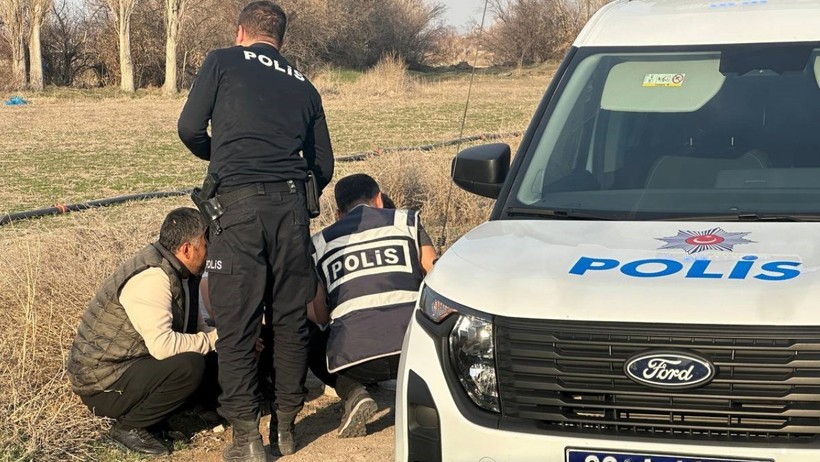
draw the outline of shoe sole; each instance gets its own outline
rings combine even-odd
[[[241,458],[225,458],[223,455],[222,462],[267,462],[267,455],[258,455],[256,456],[247,457]]]
[[[269,439],[270,443],[271,451],[274,456],[285,456],[294,454],[296,451],[296,444],[295,437],[292,442],[288,444],[283,447],[278,441],[278,432],[273,432],[275,433],[269,434]]]
[[[347,419],[340,428],[337,436],[341,438],[360,437],[366,436],[366,423],[374,416],[378,409],[376,402],[370,397],[361,400],[351,412]]]
[[[240,458],[225,458],[223,455],[222,462],[267,462],[267,455],[256,455],[248,457]]]
[[[222,462],[267,462],[267,457],[265,452],[253,454],[253,455],[237,457],[232,457],[226,456],[223,451],[222,458]],[[262,450],[264,451],[264,447]]]

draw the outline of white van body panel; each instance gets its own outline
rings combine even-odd
[[[438,361],[431,361],[437,354],[433,340],[415,323],[411,323],[405,338],[405,347],[412,343],[413,355],[403,355],[397,389],[405,391],[408,372],[412,371],[422,377],[433,393],[441,424],[442,462],[564,462],[566,448],[654,453],[678,455],[724,457],[739,460],[744,459],[757,462],[814,462],[820,460],[820,443],[794,445],[787,448],[765,443],[749,444],[739,444],[698,441],[668,443],[663,440],[620,437],[596,437],[593,433],[572,435],[566,433],[532,434],[488,428],[473,424],[463,417],[448,392],[448,386]],[[408,447],[407,408],[403,403],[401,394],[397,394],[396,419],[396,461],[408,461]],[[642,459],[632,462],[648,462]]]
[[[820,325],[820,240],[814,223],[731,223],[575,221],[553,220],[504,220],[485,223],[463,237],[442,257],[426,280],[427,285],[444,297],[484,313],[525,318],[599,321],[771,325]],[[711,250],[688,254],[685,241],[679,248],[661,249],[670,244],[660,239],[676,237],[679,232],[704,232],[715,229],[744,234],[739,240],[751,241],[734,245],[732,250]],[[648,259],[680,262],[681,270],[669,276],[639,277],[626,275],[621,270],[623,264]],[[774,274],[760,269],[770,262],[791,262],[800,275],[788,280],[761,280],[755,276]],[[608,270],[589,269],[582,275],[571,274],[570,270],[584,257],[619,261],[621,266]],[[743,279],[728,279],[734,267],[744,257],[757,257],[751,270]],[[690,274],[693,262],[708,261],[703,276]],[[648,263],[637,268],[641,273],[654,273],[666,266]]]
[[[820,21],[820,2],[813,0],[657,0],[653,1],[637,0],[632,1],[620,0],[607,5],[591,18],[573,44],[578,47],[703,45],[753,43],[805,42],[818,40],[817,25]]]

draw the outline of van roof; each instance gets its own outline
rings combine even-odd
[[[814,0],[617,0],[604,7],[592,17],[573,44],[579,47],[603,46],[702,45],[752,43],[804,42],[820,41],[820,1]]]

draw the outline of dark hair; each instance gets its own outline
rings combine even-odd
[[[392,199],[389,197],[383,192],[382,191],[382,196],[383,208],[388,209],[396,209],[396,206]]]
[[[380,191],[377,182],[371,177],[365,174],[353,174],[339,180],[336,185],[334,191],[338,210],[343,214],[348,212],[357,205],[368,202],[376,196]]]
[[[287,17],[283,9],[278,5],[269,1],[254,1],[246,6],[239,15],[239,25],[245,29],[247,35],[253,38],[266,37],[270,37],[276,40],[277,45],[281,45],[283,41],[287,25]]]
[[[180,246],[186,242],[191,242],[202,236],[205,232],[207,228],[207,223],[202,213],[195,209],[187,207],[181,207],[173,210],[167,215],[162,224],[160,229],[159,242],[164,248],[172,252],[176,252]]]

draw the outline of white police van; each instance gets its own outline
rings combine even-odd
[[[397,398],[397,461],[682,462],[820,462],[820,152],[820,0],[618,0],[598,12],[580,34],[548,90],[511,166],[509,146],[496,144],[467,149],[457,156],[453,180],[465,190],[498,199],[490,220],[454,243],[427,277],[405,341]]]

